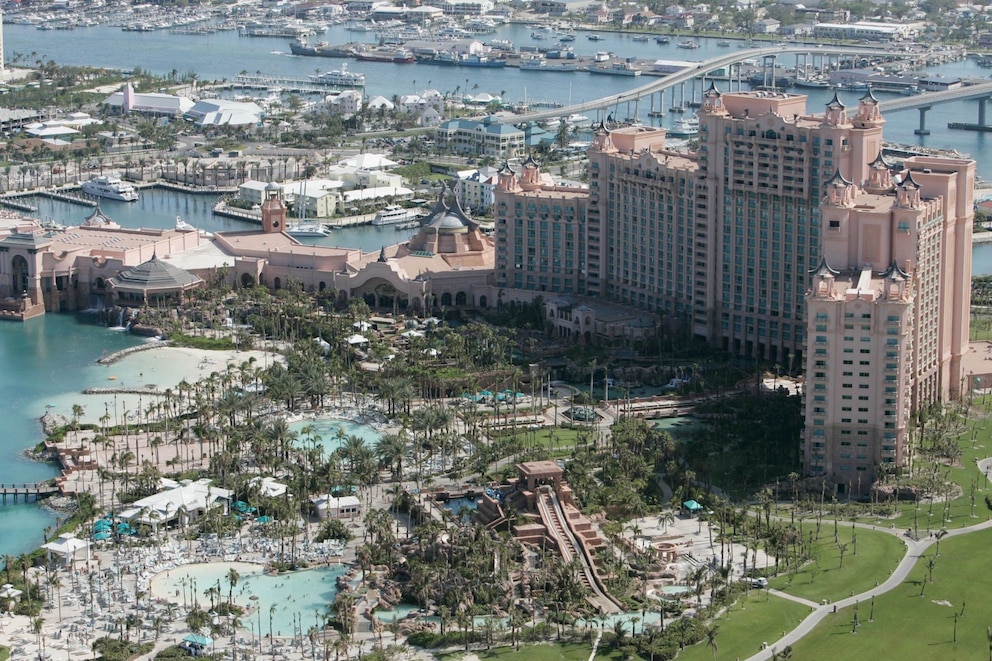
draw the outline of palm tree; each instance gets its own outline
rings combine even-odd
[[[227,574],[227,579],[229,583],[230,587],[229,594],[229,603],[233,604],[233,590],[236,586],[240,578],[240,574],[232,566],[229,570]]]
[[[719,632],[719,625],[715,624],[706,629],[705,633],[707,645],[711,649],[713,658],[714,661],[717,659],[718,645],[716,639]]]
[[[31,620],[32,631],[38,636],[38,646],[42,650],[41,657],[45,658],[45,638],[42,634],[42,632],[44,621],[42,617],[36,617]]]
[[[940,557],[939,548],[940,540],[948,534],[948,532],[946,529],[942,529],[934,533],[934,536],[936,540],[935,552],[935,556]]]

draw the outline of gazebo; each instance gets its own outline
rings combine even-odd
[[[46,549],[50,561],[53,555],[59,557],[63,565],[70,566],[75,562],[79,553],[83,552],[83,558],[87,561],[90,559],[90,542],[76,537],[73,533],[64,533],[59,536],[58,540],[44,544],[42,548]]]
[[[160,260],[154,255],[150,260],[121,272],[107,281],[115,295],[115,303],[125,306],[136,307],[168,301],[181,302],[188,291],[198,287],[203,283],[202,279],[169,263]]]
[[[698,514],[702,509],[703,511],[703,506],[694,500],[687,500],[682,503],[683,510],[687,512],[691,516],[699,515]]]

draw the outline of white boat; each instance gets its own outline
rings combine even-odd
[[[406,222],[417,218],[419,214],[413,209],[407,209],[397,205],[390,205],[377,212],[371,223],[374,226],[392,225],[398,223]]]
[[[689,119],[683,118],[678,118],[675,122],[673,127],[666,132],[668,136],[679,138],[688,138],[697,136],[699,132],[699,126],[698,119],[694,118]]]
[[[299,222],[301,223],[288,224],[285,229],[285,233],[295,237],[323,237],[328,236],[329,232],[321,223],[315,222]]]
[[[212,233],[205,230],[200,230],[182,219],[178,214],[176,217],[175,230],[183,232],[198,232],[203,237],[213,237]]]
[[[565,121],[570,124],[588,124],[590,121],[589,117],[587,116],[576,113],[574,113],[565,118]]]
[[[310,80],[318,84],[349,87],[365,87],[366,77],[364,73],[347,71],[347,63],[342,63],[340,69],[336,69],[313,75],[308,76]]]
[[[642,72],[638,69],[634,68],[632,64],[628,62],[614,62],[610,67],[591,67],[588,69],[590,73],[627,76],[639,76]]]
[[[118,174],[110,173],[112,174],[103,175],[82,183],[81,188],[82,192],[99,197],[130,202],[139,200],[139,196],[134,187],[130,183],[122,181]]]

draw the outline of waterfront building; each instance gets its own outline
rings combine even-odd
[[[225,125],[230,126],[255,126],[260,124],[264,114],[263,110],[254,102],[245,102],[226,99],[203,99],[198,101],[184,113],[185,118],[203,126]]]
[[[814,27],[814,37],[819,38],[861,41],[861,40],[876,41],[894,41],[913,38],[922,34],[927,24],[923,22],[890,23],[882,22],[858,21],[850,23],[817,23]]]
[[[25,219],[7,229],[7,233],[0,241],[0,318],[21,321],[50,312],[79,310],[111,303],[113,298],[111,279],[160,255],[172,255],[196,248],[200,242],[200,233],[155,229],[125,229],[113,222],[97,207],[82,225],[57,231],[42,227],[36,221]]]
[[[443,13],[450,16],[482,16],[492,11],[495,6],[494,2],[487,0],[429,0],[423,4],[436,6],[442,9]]]
[[[126,83],[121,90],[113,93],[104,99],[102,105],[109,107],[112,111],[116,111],[122,114],[138,113],[156,116],[182,116],[194,106],[194,102],[186,97],[161,93],[136,93],[131,83]]]
[[[443,116],[445,109],[445,102],[443,94],[437,90],[432,88],[425,90],[418,94],[403,95],[399,97],[399,110],[404,113],[420,115],[425,111],[429,109],[433,110],[439,115]]]
[[[455,153],[500,158],[511,158],[523,153],[525,148],[525,132],[512,125],[501,123],[492,118],[487,118],[481,121],[465,119],[451,119],[441,123],[435,131],[435,140],[437,144]]]
[[[361,92],[357,90],[344,90],[329,94],[324,97],[324,103],[325,111],[333,115],[339,115],[346,119],[356,114],[361,110],[363,96]]]

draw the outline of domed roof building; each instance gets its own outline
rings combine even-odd
[[[373,308],[391,307],[397,311],[422,312],[435,306],[448,307],[472,306],[485,307],[492,305],[491,282],[495,261],[495,247],[492,237],[483,233],[479,225],[460,206],[453,195],[449,201],[443,192],[429,214],[422,219],[419,230],[408,242],[382,248],[378,254],[369,253],[361,264],[355,264],[336,278],[335,287],[349,297],[360,296]]]
[[[423,220],[420,231],[407,243],[407,249],[412,252],[427,252],[438,255],[453,267],[458,266],[493,266],[494,251],[492,239],[481,231],[480,226],[463,211],[455,197],[449,205],[442,194],[430,215]]]

